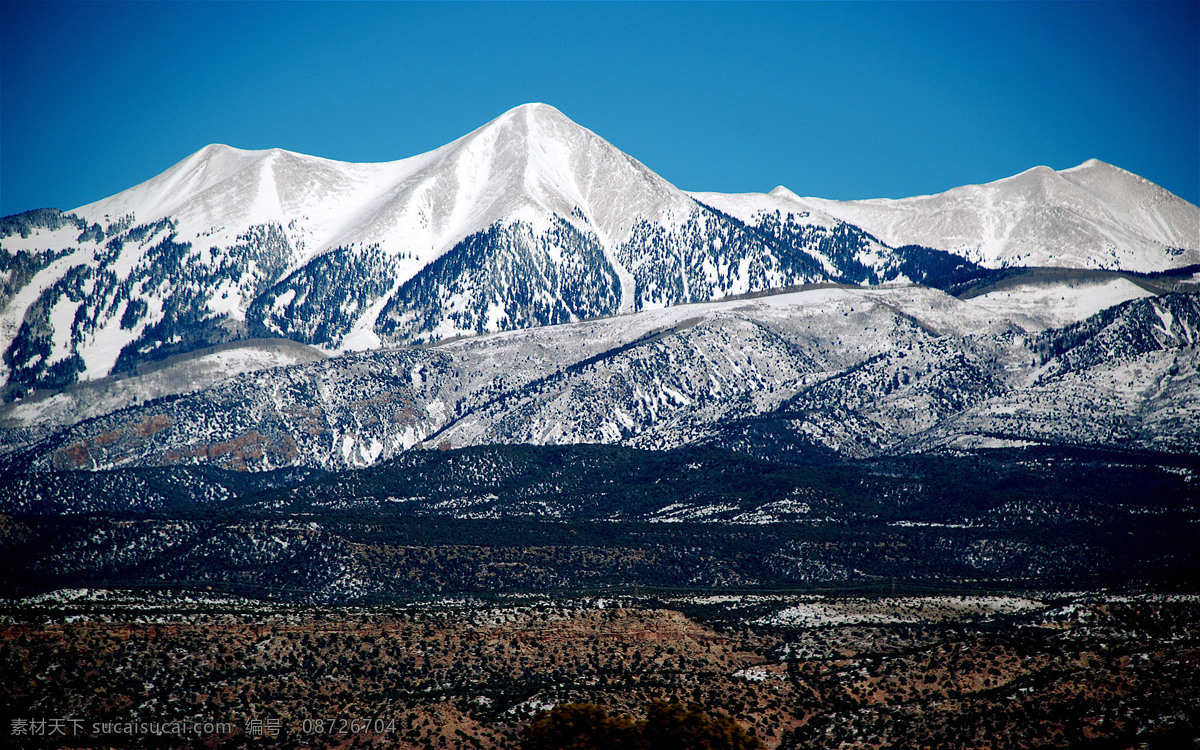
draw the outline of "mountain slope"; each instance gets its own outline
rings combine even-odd
[[[148,182],[70,213],[42,209],[0,220],[0,343],[4,401],[10,402],[35,389],[57,389],[126,372],[150,362],[247,339],[284,338],[332,353],[437,342],[464,336],[563,323],[820,282],[863,285],[906,280],[947,289],[992,279],[985,266],[1055,265],[1154,270],[1197,262],[1197,209],[1140,178],[1096,161],[1059,173],[1040,167],[1006,180],[903,201],[834,202],[799,198],[782,188],[768,195],[685,194],[629,156],[545,104],[517,107],[462,138],[426,154],[383,164],[349,164],[282,151],[244,151],[220,145],[207,146]],[[1091,312],[1139,293],[1127,285],[1090,295]],[[1026,293],[1029,312],[1017,323],[1037,327],[1039,301]],[[1070,321],[1074,312],[1049,317],[1053,326]]]
[[[843,201],[799,197],[782,187],[770,195],[812,210],[819,210],[862,228],[892,246],[916,244],[951,252],[989,268],[1012,266],[1051,266],[1111,269],[1151,272],[1200,263],[1200,209],[1145,179],[1094,158],[1074,168],[1058,171],[1042,166],[991,183],[958,187],[941,194],[893,200],[887,199]]]
[[[612,318],[476,337],[432,347],[349,355],[232,377],[204,390],[159,399],[82,421],[44,437],[7,437],[3,465],[10,470],[89,469],[198,464],[257,471],[297,465],[332,470],[375,464],[420,446],[604,443],[656,449],[711,444],[773,460],[857,458],[951,448],[1037,443],[1200,452],[1200,400],[1196,374],[1200,359],[1200,312],[1195,295],[1174,294],[1130,300],[1064,328],[1031,333],[987,307],[921,287],[874,288],[825,288],[753,299],[683,305]]]
[[[883,246],[856,228],[822,217],[791,217],[785,231],[766,232],[695,201],[616,148],[547,105],[523,105],[440,149],[394,163],[355,165],[276,150],[248,151],[210,145],[142,185],[67,214],[47,210],[6,218],[0,229],[0,272],[6,274],[0,323],[7,380],[14,395],[32,387],[55,388],[128,370],[137,364],[248,337],[285,337],[332,352],[413,343],[568,321],[815,281],[873,282],[902,277]]]

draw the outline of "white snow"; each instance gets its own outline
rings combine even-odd
[[[1164,336],[1169,339],[1173,337],[1172,330],[1173,329],[1174,317],[1172,313],[1156,304],[1153,308],[1161,323]]]
[[[658,216],[677,223],[696,211],[692,199],[590,131],[574,123],[546,104],[527,104],[514,109],[469,134],[434,151],[393,162],[361,164],[334,161],[276,149],[251,152],[213,143],[150,180],[109,198],[75,209],[74,213],[93,222],[130,214],[138,225],[171,216],[181,240],[192,242],[203,255],[211,247],[228,247],[250,226],[275,223],[283,227],[296,253],[290,268],[337,247],[379,245],[380,251],[402,259],[398,285],[472,233],[517,216],[546,227],[551,216],[562,216],[597,238],[622,283],[621,309],[632,309],[634,281],[613,250],[627,240],[637,219]]]
[[[796,204],[854,223],[894,247],[913,243],[957,253],[988,267],[1021,266],[1046,266],[1157,271],[1200,263],[1200,209],[1137,175],[1093,159],[1073,168],[1057,172],[1043,165],[991,183],[958,187],[941,194],[900,199],[837,201],[815,198],[796,198],[789,191],[777,197],[795,199]],[[1183,249],[1181,254],[1168,253],[1169,248]]]
[[[121,329],[120,316],[114,315],[81,346],[79,352],[86,364],[87,368],[81,379],[89,380],[104,377],[111,371],[123,348],[139,336],[145,322],[129,330]]]
[[[273,303],[273,309],[276,314],[281,314],[294,301],[297,292],[293,289],[289,289],[278,296]]]
[[[47,365],[53,364],[66,358],[70,353],[70,344],[72,336],[72,326],[79,303],[71,300],[64,294],[52,307],[49,316],[51,325],[54,331],[54,346],[46,361]]]
[[[58,259],[36,274],[9,302],[0,313],[0,343],[4,343],[3,349],[7,349],[7,343],[15,339],[26,311],[41,294],[61,278],[71,266],[94,262],[94,252],[91,246],[84,246],[72,253]],[[0,374],[7,375],[7,367],[0,361]],[[7,249],[12,238],[5,238],[3,245]]]
[[[992,312],[997,316],[1010,318],[1028,330],[1056,328],[1086,319],[1102,310],[1129,300],[1153,296],[1150,292],[1123,277],[1101,281],[1079,280],[1054,283],[1023,284],[990,292],[970,299],[969,303]]]
[[[1041,602],[1023,597],[989,596],[932,596],[928,597],[902,597],[877,599],[853,598],[802,601],[756,620],[758,624],[798,626],[808,628],[850,624],[911,623],[934,619],[956,619],[966,614],[984,617],[1023,612],[1043,606]]]
[[[206,353],[184,357],[159,369],[143,375],[112,381],[106,379],[95,382],[96,374],[105,364],[105,358],[115,358],[123,345],[124,337],[132,336],[133,332],[108,329],[114,325],[111,321],[85,350],[86,360],[97,364],[84,375],[84,382],[47,397],[23,400],[0,406],[0,418],[19,426],[42,426],[67,425],[125,407],[134,402],[203,389],[239,374],[320,359],[321,355],[313,348],[293,343],[251,342]]]
[[[814,227],[833,228],[842,220],[855,222],[890,243],[915,242],[955,249],[988,264],[1026,263],[1154,268],[1200,261],[1196,208],[1140,178],[1095,160],[1059,173],[1041,166],[1008,179],[900,201],[837,202],[802,198],[781,186],[768,194],[683,193],[596,135],[545,104],[522,105],[444,147],[399,161],[368,164],[340,162],[276,149],[250,151],[214,144],[203,148],[151,180],[74,212],[91,222],[131,215],[136,225],[170,216],[182,241],[191,241],[198,258],[214,256],[252,226],[273,223],[282,226],[294,251],[289,268],[340,246],[377,247],[398,260],[393,290],[360,309],[350,333],[333,345],[341,352],[379,348],[383,343],[374,331],[378,315],[401,284],[468,235],[500,222],[522,221],[544,229],[558,216],[597,239],[620,279],[622,313],[633,308],[634,277],[616,255],[639,220],[674,227],[696,215],[698,200],[747,222],[772,214],[796,217]],[[968,302],[908,289],[828,290],[744,302],[764,318],[780,319],[835,307],[845,312],[860,304],[897,310],[938,332],[959,335],[1017,325],[1031,331],[1079,320],[1107,306],[1149,294],[1131,281],[1116,280],[1098,284],[1076,282],[995,290]],[[41,272],[0,312],[0,342],[12,341],[30,304],[72,266],[95,263],[97,247],[88,243]],[[120,330],[117,310],[78,346],[90,378],[103,377],[138,331]],[[60,230],[2,240],[6,250],[75,246],[79,229],[67,225]],[[50,312],[56,343],[51,362],[69,356],[72,304],[61,300]],[[235,283],[225,283],[208,302],[209,309],[240,320],[249,301]],[[713,308],[685,306],[627,323],[631,330],[674,324],[691,315],[708,316]],[[137,277],[149,239],[127,245],[113,267],[119,278]],[[150,307],[142,326],[157,322],[170,281],[160,289],[133,288]],[[487,299],[484,328],[493,332],[507,323],[502,303]],[[748,258],[735,269],[731,292],[747,291],[752,283]],[[449,337],[474,333],[445,318],[431,335]],[[480,302],[481,290],[469,289],[444,302],[462,307]],[[662,401],[688,407],[691,395],[664,385]],[[866,263],[885,263],[889,250],[875,243],[860,257]],[[703,266],[711,278],[730,271],[730,262],[719,258]],[[610,434],[639,421],[636,413],[610,419]],[[711,374],[712,391],[721,392],[723,379],[740,364]],[[275,299],[275,312],[297,301],[294,289]],[[662,297],[645,303],[648,310],[668,304]],[[1167,255],[1166,247],[1187,247],[1183,254]],[[552,248],[550,262],[562,261]]]

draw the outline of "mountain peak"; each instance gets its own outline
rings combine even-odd
[[[1071,172],[1100,168],[1117,169],[1115,166],[1095,158],[1091,158],[1076,166],[1061,171],[1066,172]]]
[[[1123,185],[1127,188],[1135,184],[1154,186],[1157,190],[1161,188],[1143,177],[1120,167],[1092,157],[1077,166],[1062,170],[1058,174],[1072,181],[1079,183],[1096,183],[1109,182],[1116,186]]]
[[[471,133],[467,138],[479,133],[483,133],[497,130],[524,138],[532,135],[538,131],[548,130],[552,132],[587,131],[551,105],[536,102],[519,105],[507,111]]]
[[[543,103],[528,103],[513,108],[464,137],[463,142],[482,140],[493,143],[498,155],[507,150],[512,157],[518,153],[529,156],[539,152],[544,155],[555,151],[558,158],[565,159],[578,149],[591,150],[602,145],[604,151],[617,150],[593,132],[575,122],[554,107]],[[549,166],[543,158],[541,167]]]
[[[81,371],[93,378],[153,353],[220,340],[242,330],[289,336],[333,349],[421,341],[695,300],[812,280],[895,278],[901,260],[881,244],[938,248],[984,265],[1040,265],[1157,270],[1196,263],[1199,210],[1139,177],[1094,159],[1061,173],[1042,166],[1003,180],[912,199],[841,202],[799,197],[781,185],[767,195],[684,194],[644,165],[546,103],[520,104],[441,148],[392,162],[351,164],[279,149],[246,150],[215,142],[205,146],[150,180],[73,212],[104,231],[66,231],[6,241],[4,249],[51,248],[60,255],[1,312],[0,330],[14,345],[6,355],[22,385],[61,384]],[[59,282],[70,269],[99,263],[108,280],[84,309]],[[28,310],[49,325],[23,327]]]
[[[215,142],[206,145],[191,154],[188,158],[193,159],[201,159],[206,158],[226,152],[236,150],[231,145]]]
[[[534,102],[517,106],[440,150],[437,163],[426,176],[442,185],[437,192],[457,196],[452,202],[465,210],[446,225],[455,228],[445,236],[457,242],[467,230],[476,231],[504,217],[512,217],[532,208],[534,214],[557,214],[564,217],[587,216],[579,221],[605,238],[603,242],[622,242],[628,237],[638,217],[661,217],[664,211],[682,217],[693,210],[691,200],[666,181],[592,131],[576,123],[550,104]]]
[[[814,204],[831,215],[861,227],[890,245],[917,244],[954,253],[987,267],[1042,265],[1156,272],[1197,262],[1200,213],[1196,207],[1140,176],[1096,159],[1089,159],[1076,167],[1060,170],[1041,165],[990,183],[957,187],[940,194],[893,200],[839,201],[812,200]]]
[[[540,102],[529,102],[512,108],[500,117],[511,117],[515,116],[532,117],[549,117],[566,118],[560,111],[551,105]]]

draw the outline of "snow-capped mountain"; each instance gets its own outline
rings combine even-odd
[[[1093,159],[1061,172],[1042,166],[986,184],[959,187],[940,194],[894,200],[886,199],[842,201],[800,197],[780,186],[769,197],[823,212],[862,228],[891,246],[915,244],[954,253],[988,268],[1015,266],[1048,266],[1153,272],[1200,263],[1200,209],[1145,179],[1105,162]]]
[[[243,151],[225,146],[208,146],[144,184],[66,214],[44,209],[6,218],[0,232],[6,276],[0,295],[6,378],[15,388],[52,387],[124,371],[139,363],[247,337],[285,337],[332,352],[411,343],[574,320],[814,281],[876,282],[903,275],[886,248],[860,230],[812,212],[790,215],[770,235],[693,200],[633,159],[545,104],[520,106],[462,138],[427,154],[385,164],[347,164],[278,150]]]
[[[142,185],[70,212],[43,209],[0,219],[0,343],[5,402],[27,393],[131,372],[144,364],[251,338],[285,338],[332,354],[576,321],[818,282],[860,285],[911,281],[944,288],[987,275],[984,265],[1057,265],[1151,270],[1196,262],[1196,208],[1134,176],[1098,162],[1057,174],[1040,168],[998,183],[905,201],[842,203],[799,198],[782,188],[769,195],[687,194],[549,105],[529,103],[432,152],[382,164],[349,164],[279,150],[249,151],[209,145]]]
[[[222,145],[209,145],[152,180],[109,198],[71,212],[92,223],[130,214],[139,225],[170,218],[178,240],[196,243],[206,236],[214,247],[233,245],[245,227],[278,224],[293,251],[290,267],[341,247],[377,245],[381,254],[400,259],[395,278],[401,284],[470,235],[502,222],[542,223],[557,215],[580,231],[592,231],[610,243],[625,243],[639,219],[670,221],[685,218],[695,210],[692,201],[657,175],[546,104],[528,104],[514,109],[475,131],[435,151],[395,162],[368,165],[338,162],[280,150],[245,151]]]

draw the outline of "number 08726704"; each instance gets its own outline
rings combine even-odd
[[[301,733],[306,734],[361,734],[366,733],[381,734],[396,733],[396,719],[384,718],[319,718],[317,719],[305,719],[301,724]]]

